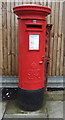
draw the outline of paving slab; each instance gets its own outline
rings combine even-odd
[[[63,101],[63,116],[64,120],[65,120],[65,101]]]
[[[31,112],[29,111],[25,111],[19,108],[17,104],[17,101],[15,100],[11,101],[9,101],[7,106],[6,115],[5,113],[5,118],[47,118],[47,113],[46,109],[43,110],[42,108],[39,110]]]
[[[63,102],[61,101],[47,101],[47,105],[46,103],[47,106],[48,116],[48,118],[63,118]]]
[[[4,101],[0,101],[0,120],[2,119],[6,109],[6,106],[7,102],[6,101],[2,102]]]

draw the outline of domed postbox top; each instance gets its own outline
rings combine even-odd
[[[39,17],[41,20],[44,16],[45,17],[49,14],[51,13],[51,9],[50,8],[39,5],[33,5],[32,4],[28,5],[16,6],[13,8],[13,12],[19,17],[21,16],[23,18],[27,18],[25,19],[30,18],[34,18],[32,17],[37,18]]]

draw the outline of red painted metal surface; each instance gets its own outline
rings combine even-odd
[[[45,18],[49,13],[50,15],[51,9],[46,7],[45,7],[37,5],[38,6],[34,5],[24,5],[22,6],[17,6],[13,8],[14,13],[17,15],[18,15],[18,59],[19,63],[18,61],[19,81],[19,86],[18,84],[19,88],[20,88],[28,90],[33,90],[40,89],[44,87],[44,65],[43,56],[45,59],[45,51],[46,35],[46,18]]]

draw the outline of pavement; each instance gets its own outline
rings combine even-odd
[[[0,101],[0,120],[2,119],[5,113],[6,106],[7,102],[6,101],[2,102],[4,101]]]
[[[54,119],[52,118],[56,119],[57,118],[60,120],[65,120],[65,115],[64,117],[65,113],[65,92],[63,91],[49,91],[48,94],[47,93],[44,97],[43,103],[43,107],[39,110],[32,112],[24,111],[18,107],[16,100],[12,100],[4,101],[3,104],[4,108],[3,106],[3,111],[1,116],[3,117],[3,120],[7,120],[12,119],[12,120],[16,119],[20,120],[18,119],[27,120],[27,118],[31,120],[35,119],[36,120],[37,118],[41,118],[39,119],[42,120],[44,117],[44,119],[48,119],[49,120],[50,118]]]

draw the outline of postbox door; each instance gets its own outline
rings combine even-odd
[[[37,87],[41,87],[40,88],[44,87],[44,65],[43,56],[45,55],[44,50],[44,46],[43,48],[44,44],[42,40],[42,31],[41,33],[39,32],[30,32],[28,33],[29,39],[28,37],[29,43],[28,49],[29,47],[30,61],[28,62],[32,62],[29,64],[31,65],[30,70],[31,72],[30,79],[34,80],[33,81],[33,83],[37,83]]]
[[[22,33],[19,32],[19,76],[22,76],[18,79],[21,79],[19,83],[19,87],[22,87],[20,88],[31,90],[40,89],[44,87],[44,63],[43,58],[45,55],[45,28],[44,31],[42,29],[41,31],[39,30],[36,31],[36,29],[32,30],[28,29],[26,29],[26,31],[23,29]],[[22,27],[25,28],[24,24],[22,22]],[[24,32],[24,30],[25,31],[25,35]],[[23,34],[23,36],[20,35]],[[19,26],[21,26],[20,24]]]

